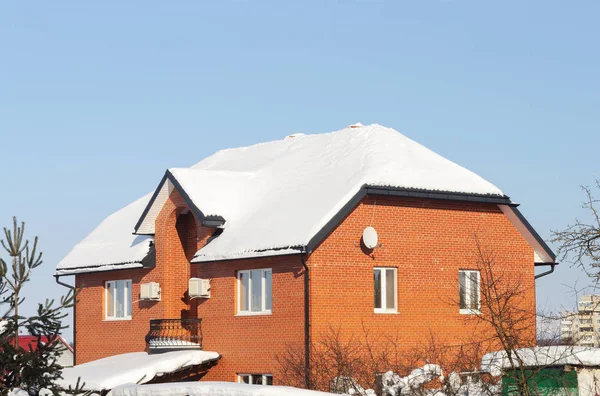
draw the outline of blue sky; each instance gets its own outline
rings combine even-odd
[[[0,224],[10,224],[13,214],[28,223],[28,235],[39,235],[46,260],[27,289],[26,309],[31,311],[34,302],[63,292],[51,276],[58,261],[106,216],[154,188],[167,167],[188,166],[220,149],[282,138],[292,132],[317,133],[340,129],[355,122],[379,123],[393,128],[488,179],[509,194],[544,238],[584,213],[578,207],[584,196],[578,187],[600,177],[597,152],[600,145],[600,55],[598,48],[600,3],[591,0],[572,3],[545,0],[526,2],[429,1],[411,2],[350,1],[280,2],[253,1],[217,2],[102,1],[0,2],[0,154],[2,181]],[[586,282],[585,274],[563,263],[554,275],[538,280],[538,308],[556,308],[574,304],[566,285]]]

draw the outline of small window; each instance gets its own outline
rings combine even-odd
[[[257,385],[273,385],[273,379],[272,375],[268,374],[239,374],[238,377],[238,382],[241,383]]]
[[[397,313],[397,272],[396,268],[374,268],[374,312],[379,313]]]
[[[131,319],[132,305],[132,280],[116,280],[114,281],[109,281],[105,282],[105,319],[110,320],[124,320]]]
[[[480,275],[479,271],[469,270],[460,270],[459,275],[460,313],[467,314],[474,314],[479,313],[480,305]]]
[[[272,269],[258,269],[254,270],[238,271],[238,314],[270,314],[272,309]]]

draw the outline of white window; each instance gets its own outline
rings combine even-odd
[[[105,284],[105,319],[110,320],[122,320],[131,319],[132,305],[132,280],[116,280],[114,281],[107,281]]]
[[[268,374],[238,374],[238,382],[240,383],[260,385],[273,385],[273,379],[272,375]]]
[[[480,275],[479,271],[469,270],[459,270],[459,282],[460,288],[459,292],[460,296],[460,313],[467,314],[474,314],[479,313],[480,305]]]
[[[376,268],[374,270],[374,312],[379,313],[397,313],[397,272],[396,268]]]
[[[272,309],[272,269],[257,269],[253,270],[238,271],[238,314],[244,315],[247,314],[270,314]]]

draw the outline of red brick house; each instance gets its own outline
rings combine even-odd
[[[59,344],[57,348],[59,352],[58,356],[57,363],[63,367],[70,367],[74,365],[74,349],[68,344],[64,338],[59,336],[52,341],[47,336],[40,337],[39,340],[37,336],[27,335],[19,335],[18,342],[19,347],[25,350],[37,350],[38,346],[38,341],[43,345],[51,342],[55,342]]]
[[[290,346],[303,347],[334,325],[348,334],[361,331],[363,324],[378,334],[396,334],[400,328],[406,349],[424,340],[429,331],[456,343],[473,332],[463,319],[478,307],[479,279],[473,264],[474,235],[493,248],[506,274],[522,280],[526,296],[525,309],[535,311],[535,266],[555,266],[554,254],[519,212],[515,203],[494,185],[393,130],[379,125],[355,125],[333,133],[314,135],[292,135],[281,140],[221,151],[186,169],[169,169],[152,192],[108,217],[58,264],[55,276],[72,275],[81,291],[76,309],[75,334],[77,364],[121,353],[170,348],[199,348],[220,353],[221,358],[204,378],[223,381],[278,382],[275,356]],[[535,335],[535,320],[530,325]]]

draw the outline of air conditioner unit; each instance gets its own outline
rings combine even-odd
[[[188,293],[191,298],[210,298],[210,279],[190,278],[188,288]]]
[[[140,300],[160,300],[160,287],[159,283],[153,282],[141,284],[140,295]]]

